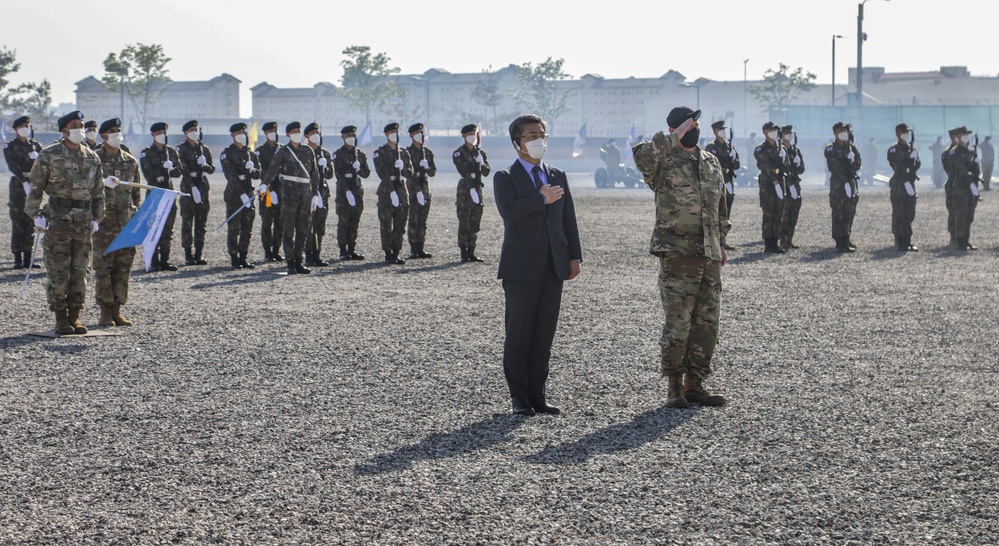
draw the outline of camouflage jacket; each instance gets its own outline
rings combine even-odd
[[[429,188],[429,178],[436,176],[436,166],[433,151],[426,146],[419,146],[413,144],[406,149],[412,158],[414,173],[408,180],[408,186],[410,191],[414,193],[419,191],[423,191],[425,197],[429,197],[430,193]],[[426,159],[428,166],[426,169],[420,166],[420,160]]]
[[[210,149],[202,144],[198,143],[192,144],[189,140],[185,139],[185,141],[176,147],[181,162],[184,175],[181,181],[180,187],[182,192],[189,193],[191,185],[197,185],[202,192],[208,187],[207,178],[200,179],[202,171],[205,175],[213,174],[216,170]],[[203,153],[207,163],[203,166],[198,165],[197,159]]]
[[[910,182],[914,183],[917,178],[916,173],[921,166],[921,162],[918,156],[914,159],[910,157],[913,149],[907,142],[899,142],[889,147],[887,154],[887,160],[893,171],[893,175],[889,183],[891,187],[901,188],[905,182]]]
[[[333,154],[333,159],[334,173],[336,177],[336,189],[337,193],[346,193],[347,189],[355,193],[362,188],[360,178],[368,178],[371,172],[366,159],[366,154],[361,150],[355,147],[349,147],[345,144]],[[360,168],[355,172],[353,168],[353,164],[356,160],[360,164]]]
[[[296,187],[305,186],[301,180],[308,179],[311,195],[318,195],[319,189],[319,176],[315,152],[305,142],[296,146],[292,144],[282,146],[274,155],[268,169],[264,172],[262,181],[269,186],[276,180],[280,180],[279,185],[282,191],[287,190],[292,184]]]
[[[177,178],[183,176],[183,167],[176,149],[165,145],[161,149],[153,145],[145,148],[139,155],[140,167],[143,176],[149,185],[166,189],[174,189],[172,178]],[[174,167],[168,171],[162,164],[169,159]]]
[[[843,143],[837,142],[826,147],[824,155],[827,161],[827,167],[831,175],[831,184],[837,184],[842,185],[848,182],[856,186],[857,174],[861,167],[861,155],[855,145],[851,143]],[[851,161],[848,154],[852,151],[855,158]],[[854,195],[856,195],[857,188],[854,186]]]
[[[141,192],[139,188],[122,185],[112,188],[104,187],[105,205],[105,214],[100,223],[100,233],[108,234],[112,233],[117,234],[122,230],[134,214],[141,202]],[[95,152],[100,159],[105,177],[113,176],[121,181],[141,183],[139,164],[137,159],[129,153],[119,149],[118,153],[112,157],[103,146]]]
[[[977,152],[962,145],[950,147],[943,157],[943,165],[948,176],[947,184],[951,184],[953,193],[970,193],[970,185],[979,183],[980,175],[980,166],[978,162]]]
[[[633,147],[634,160],[645,181],[655,193],[656,221],[651,240],[650,253],[657,255],[676,253],[691,256],[702,256],[712,260],[722,260],[721,237],[730,231],[730,224],[724,196],[724,178],[721,165],[713,155],[699,149],[689,153],[680,148],[678,136],[659,131],[650,142],[642,142]]]
[[[330,190],[327,180],[334,178],[334,171],[332,158],[332,154],[326,149],[322,147],[317,147],[312,149],[316,153],[317,161],[317,167],[319,174],[319,187],[320,195],[324,198],[324,202],[329,200]],[[325,158],[327,165],[324,167],[319,167],[318,164],[320,158]]]
[[[373,161],[377,174],[381,181],[377,191],[379,195],[387,194],[399,188],[405,188],[405,182],[414,172],[411,158],[408,151],[400,146],[393,150],[387,143],[376,149],[373,155]],[[404,165],[401,171],[395,168],[395,162],[399,159],[403,160]]]
[[[38,216],[41,209],[43,193],[49,195],[49,202],[46,206],[44,215],[50,220],[63,218],[76,222],[84,220],[73,212],[82,209],[87,210],[87,220],[101,221],[105,212],[105,199],[103,189],[104,174],[100,159],[94,151],[84,146],[74,151],[60,141],[42,150],[32,167],[29,175],[31,190],[26,199],[24,213],[30,217]],[[70,200],[89,205],[85,207],[57,204],[53,203],[53,199]]]
[[[92,143],[90,142],[85,140],[83,144],[95,152],[103,147],[103,145],[101,142],[95,141]]]
[[[794,184],[800,188],[801,175],[805,172],[805,166],[801,149],[794,145],[784,147],[787,152],[787,173],[786,180],[789,185]],[[797,165],[794,162],[796,157],[798,161]]]
[[[453,152],[453,161],[462,180],[458,183],[465,182],[470,187],[476,186],[482,188],[484,185],[482,178],[490,175],[490,167],[486,153],[481,148],[471,147],[463,144]],[[477,163],[476,158],[480,154],[484,163],[481,166]]]
[[[740,158],[737,151],[726,141],[720,141],[716,139],[706,145],[704,149],[707,152],[715,156],[722,168],[724,177],[726,184],[732,182],[736,176],[736,171],[741,168]],[[734,159],[730,154],[735,150],[735,155]]]
[[[255,154],[259,157],[260,169],[262,173],[266,173],[275,154],[279,150],[282,145],[278,143],[267,140],[262,144],[256,147]],[[275,190],[280,189],[280,182],[278,181],[272,185]]]
[[[779,150],[777,144],[767,140],[755,148],[754,154],[759,172],[759,189],[761,194],[779,184],[784,188],[790,165],[790,155],[786,154],[784,158],[780,158]]]
[[[230,199],[237,194],[252,195],[256,190],[253,180],[261,179],[260,160],[246,145],[239,149],[234,142],[224,149],[220,157],[220,162],[227,184],[223,194]],[[246,169],[247,159],[255,164],[253,169]]]
[[[28,176],[35,160],[28,156],[33,152],[37,154],[42,151],[42,146],[36,141],[31,139],[24,141],[16,137],[14,140],[4,143],[3,146],[4,157],[9,170],[12,176],[18,181],[22,183],[28,180]]]

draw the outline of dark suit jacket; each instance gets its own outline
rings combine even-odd
[[[504,221],[504,238],[499,265],[498,278],[519,281],[539,280],[544,273],[550,248],[556,273],[560,279],[567,280],[570,272],[569,262],[573,259],[582,260],[581,246],[578,233],[573,202],[565,172],[543,163],[548,183],[553,186],[561,186],[564,191],[563,198],[550,205],[546,205],[532,178],[518,160],[509,169],[498,172],[494,175],[494,196],[500,214]]]

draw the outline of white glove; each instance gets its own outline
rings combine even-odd
[[[279,204],[278,195],[276,191],[271,191],[270,194],[272,205],[276,205]]]
[[[421,190],[416,193],[416,199],[420,206],[424,206],[426,203],[424,194]]]
[[[113,176],[108,176],[110,177],[105,178],[103,182],[104,186],[108,188],[114,188],[121,182],[117,178]]]
[[[254,164],[251,160],[247,160],[244,166],[247,170],[252,170],[255,168]]]
[[[430,168],[429,167],[429,164],[428,160],[424,159],[422,160],[421,160],[419,164],[421,168],[426,169]]]
[[[795,156],[795,157],[793,160],[793,164],[797,166],[800,165],[801,161],[799,157]]]
[[[323,203],[322,199],[320,195],[315,195],[312,199],[311,203],[313,210],[317,208],[323,208]]]
[[[29,182],[24,182],[23,185],[24,190],[26,195],[30,194],[31,187]]]
[[[974,163],[978,164],[979,162],[980,164],[980,158],[976,156],[974,160]]]
[[[45,217],[40,216],[34,218],[34,223],[37,230],[42,231],[46,230],[48,225]]]
[[[35,151],[33,151],[28,154],[29,159],[34,160],[38,158],[39,156],[39,154]]]
[[[207,165],[207,159],[203,156],[199,156],[197,159],[197,163],[199,166],[203,166]]]
[[[404,163],[401,159],[397,159],[394,164],[395,169],[400,170],[404,168]]]
[[[202,204],[202,196],[200,190],[195,186],[191,186],[191,192],[192,198],[195,204]]]
[[[172,162],[173,161],[167,160],[165,161],[164,161],[162,165],[163,167],[164,168],[168,170],[172,170],[174,166]]]
[[[484,160],[480,153],[477,155],[476,156],[476,161],[479,165],[483,165],[484,164]]]
[[[326,167],[328,164],[327,158],[323,157],[319,159],[318,162],[319,167]]]
[[[779,152],[779,157],[782,159],[786,158],[786,152],[782,147]]]
[[[918,152],[914,150],[911,152],[909,157],[912,159],[917,159],[918,157]]]
[[[266,193],[268,189],[268,187],[267,185],[263,183],[258,186],[258,192],[262,193]]]
[[[854,152],[850,151],[847,155],[847,159],[852,162],[855,158],[855,156]]]
[[[97,233],[99,230],[99,223],[96,221],[94,221],[92,219],[91,223],[92,233]]]
[[[352,164],[352,169],[356,171],[357,170],[359,170],[361,165],[360,165],[359,161],[354,161]]]
[[[325,207],[325,203],[321,195],[316,195],[315,197],[317,200],[317,208],[321,209]]]
[[[737,152],[733,149],[732,149],[729,154],[730,158],[735,159],[737,156]]]
[[[249,195],[245,194],[241,194],[240,196],[244,206],[245,207],[249,208],[251,202],[251,198]]]
[[[352,191],[348,190],[345,195],[349,205],[352,207],[356,207],[356,199]]]

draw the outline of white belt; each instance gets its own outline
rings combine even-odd
[[[157,182],[162,182],[164,181],[164,177],[160,176],[155,178]]]
[[[246,175],[238,175],[238,180],[246,180]]]
[[[24,172],[23,175],[24,173],[24,178],[29,178],[30,174],[30,172]]]
[[[397,180],[397,176],[392,175],[391,177],[390,175],[390,180],[394,181]]]
[[[353,178],[353,174],[351,173],[346,173],[345,176],[347,178]]]
[[[310,178],[306,177],[300,177],[281,174],[280,176],[281,180],[289,181],[306,184],[311,183]]]

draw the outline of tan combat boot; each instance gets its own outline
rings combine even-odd
[[[114,309],[111,304],[99,303],[100,311],[100,315],[98,325],[103,327],[110,326],[115,326],[115,322],[113,316]]]
[[[720,406],[725,404],[726,400],[723,396],[712,394],[703,387],[701,378],[689,372],[686,376],[683,394],[684,398],[690,402],[706,406]]]
[[[113,318],[115,326],[132,326],[133,322],[126,318],[121,312],[122,304],[115,304],[113,311]]]
[[[61,310],[55,311],[56,321],[55,329],[58,336],[75,334],[76,332],[74,327],[69,323],[68,316],[68,310]]]
[[[70,326],[74,329],[74,333],[79,334],[84,334],[88,333],[88,330],[84,324],[79,319],[81,311],[81,308],[71,308],[68,313],[68,319]]]
[[[684,395],[683,375],[682,373],[668,375],[668,392],[667,396],[666,407],[675,408],[686,408],[690,406]]]

